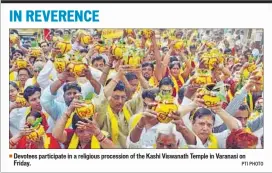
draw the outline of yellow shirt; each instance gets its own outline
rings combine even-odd
[[[14,72],[14,71],[10,73],[9,76],[9,80],[12,81],[16,81],[17,79],[17,72]]]
[[[97,122],[101,129],[109,133],[110,137],[112,137],[111,126],[110,116],[108,111],[107,110],[109,103],[105,96],[103,92],[100,95],[95,97],[92,101],[95,107],[95,112],[99,113],[98,114],[98,117]],[[121,112],[118,113],[118,117],[117,115],[115,115],[118,122],[119,132],[117,147],[124,148],[126,148],[126,140],[129,133],[129,126],[128,128],[129,123],[126,119],[124,114],[122,110]],[[130,113],[130,117],[131,116],[136,112],[141,110],[139,109],[144,106],[141,106],[140,107],[140,102],[142,102],[142,105],[143,105],[142,97],[141,96],[140,98],[141,94],[140,92],[139,95],[126,102],[125,105]]]

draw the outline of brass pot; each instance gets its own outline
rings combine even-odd
[[[61,52],[61,54],[64,54],[69,52],[72,48],[72,46],[70,42],[63,42],[65,41],[61,42],[62,41],[56,43],[56,48],[59,48]]]
[[[69,63],[67,67],[70,72],[74,73],[75,76],[80,77],[84,76],[85,75],[84,72],[85,69],[88,69],[87,65],[85,63],[81,62],[72,62],[70,63]]]
[[[66,62],[64,58],[55,58],[54,65],[55,68],[58,73],[61,73],[65,71],[66,66]]]
[[[194,77],[193,84],[204,85],[211,83],[212,83],[212,78],[211,71],[206,69],[198,69]]]
[[[143,29],[142,34],[144,37],[144,38],[149,39],[151,38],[152,34],[152,30],[150,29]]]
[[[45,133],[44,127],[40,125],[38,125],[38,126],[34,128],[34,132],[31,133],[27,136],[26,137],[27,139],[33,141],[37,141],[40,137],[44,135]]]
[[[114,55],[116,59],[122,59],[123,55],[123,51],[122,48],[118,47],[114,45],[113,47],[112,45],[112,55]]]
[[[16,98],[15,102],[21,104],[24,108],[26,106],[27,102],[25,98],[23,97],[23,93],[18,93],[16,97]]]
[[[85,35],[82,35],[80,39],[80,43],[83,45],[89,45],[91,42],[92,41],[92,37],[89,35],[83,34]]]
[[[168,123],[173,120],[171,119],[173,118],[168,117],[168,114],[172,112],[174,112],[178,110],[178,106],[173,103],[166,103],[160,102],[155,108],[154,110],[159,114],[157,118],[160,123]]]
[[[208,107],[211,107],[216,105],[221,102],[220,98],[216,96],[216,92],[214,91],[212,91],[212,90],[215,85],[216,84],[208,84],[203,88],[199,89],[198,92],[203,95],[202,98],[204,100],[204,104]]]
[[[76,108],[75,111],[78,116],[83,119],[85,118],[89,118],[93,116],[94,114],[94,105],[90,102],[92,101],[85,101],[84,106],[79,108]]]
[[[19,38],[20,37],[16,34],[10,34],[9,38],[11,43],[13,44],[17,43],[16,42]]]
[[[28,64],[26,60],[22,59],[17,59],[16,62],[17,66],[19,69],[22,68],[27,68],[27,64]]]

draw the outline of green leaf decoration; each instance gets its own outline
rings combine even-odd
[[[227,101],[225,96],[220,93],[218,93],[217,96],[221,101],[226,102]]]
[[[41,124],[42,120],[42,117],[38,118],[37,118],[33,124],[31,126],[35,128],[36,127]]]
[[[85,98],[85,100],[89,100],[89,101],[93,99],[95,95],[94,92],[89,92]]]

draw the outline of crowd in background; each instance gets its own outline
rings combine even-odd
[[[250,29],[41,29],[37,32],[33,32],[30,36],[23,36],[19,29],[11,29],[10,33],[9,100],[9,120],[10,148],[47,148],[85,149],[98,148],[224,148],[230,149],[255,148],[263,148],[263,62],[264,56],[262,31]],[[251,38],[252,31],[256,31],[255,36]]]

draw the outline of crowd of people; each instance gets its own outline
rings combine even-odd
[[[10,29],[9,100],[9,120],[10,148],[25,149],[74,149],[149,148],[167,149],[178,148],[219,148],[230,149],[263,148],[263,43],[245,38],[244,30],[240,29],[45,29],[28,37],[21,37],[20,30]]]

